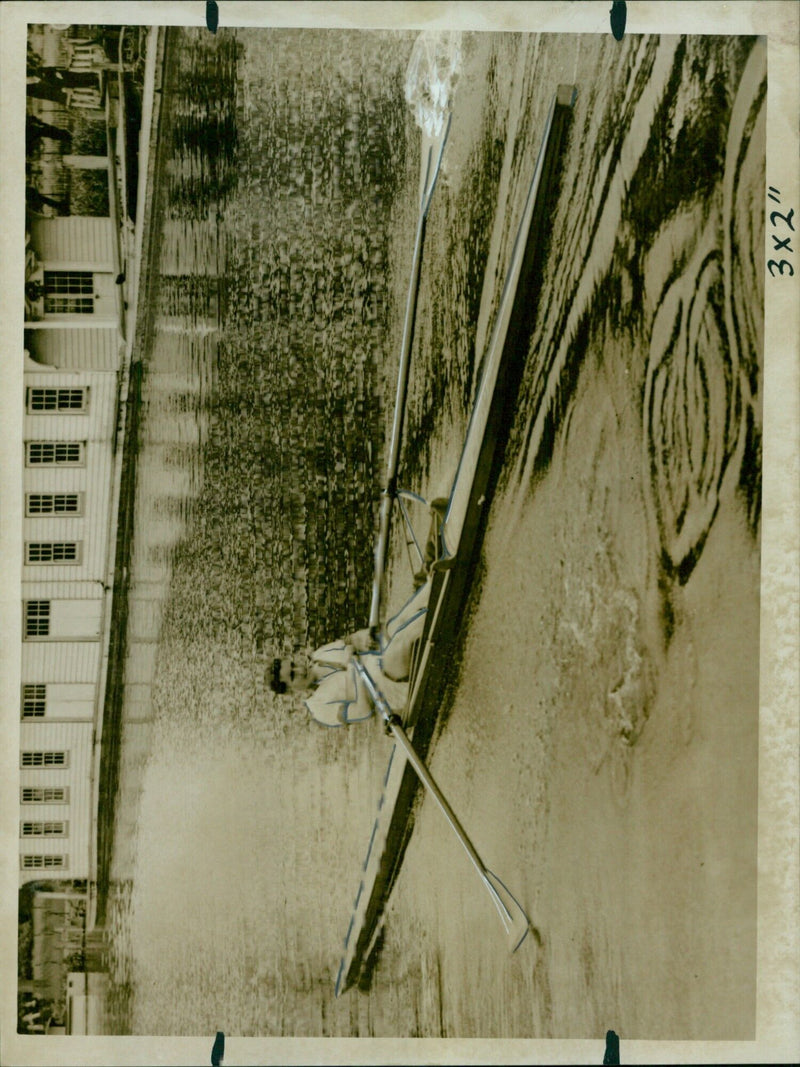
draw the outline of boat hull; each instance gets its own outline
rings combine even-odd
[[[559,158],[576,93],[573,86],[561,86],[555,95],[511,259],[496,322],[484,362],[483,373],[443,525],[444,556],[434,565],[427,618],[416,669],[410,684],[409,705],[406,717],[416,751],[424,761],[445,711],[445,693],[452,678],[454,654],[487,523],[491,501],[503,461],[508,434],[536,314],[538,282],[545,250],[549,212]],[[399,873],[414,826],[414,814],[420,791],[419,779],[400,747],[393,746],[345,941],[336,983],[337,996],[353,986],[368,989],[382,942],[382,915]]]

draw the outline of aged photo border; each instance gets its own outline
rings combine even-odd
[[[622,1040],[622,1062],[787,1062],[796,1058],[800,1042],[798,952],[800,913],[798,906],[798,709],[800,705],[798,678],[798,539],[800,524],[800,344],[800,256],[795,256],[796,277],[766,279],[759,758],[757,1039],[753,1042],[655,1042]],[[3,149],[0,230],[3,244],[0,325],[3,346],[0,362],[0,545],[3,634],[0,649],[4,742],[0,749],[0,810],[2,817],[0,958],[2,965],[0,1012],[1,1062],[9,1064],[189,1064],[209,1062],[215,1034],[182,1038],[108,1037],[87,1038],[23,1037],[16,1034],[17,872],[16,864],[17,716],[14,694],[19,692],[21,497],[19,490],[22,442],[22,318],[20,311],[24,251],[24,219],[17,206],[23,203],[25,40],[27,22],[77,22],[204,26],[206,5],[202,2],[54,3],[10,1],[0,7],[0,126]],[[762,34],[768,38],[768,108],[766,185],[781,188],[782,202],[800,214],[800,168],[798,164],[798,91],[800,8],[794,1],[633,3],[627,5],[627,33]],[[449,28],[609,34],[610,0],[569,3],[394,3],[268,3],[219,1],[220,26],[291,25],[338,27]],[[259,1039],[226,1035],[225,1064],[472,1062],[603,1062],[603,1041],[385,1039]]]

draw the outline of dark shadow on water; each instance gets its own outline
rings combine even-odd
[[[108,659],[108,668],[104,703],[99,778],[99,796],[97,840],[97,924],[102,927],[105,921],[114,843],[114,823],[118,790],[124,704],[124,672],[127,637],[130,560],[136,489],[136,456],[138,449],[139,421],[141,398],[142,364],[134,363],[131,370],[121,481]]]

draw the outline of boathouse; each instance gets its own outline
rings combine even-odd
[[[29,76],[28,122],[35,134],[28,151],[29,190],[26,221],[24,389],[23,518],[19,851],[20,885],[31,880],[90,880],[95,876],[97,782],[111,603],[118,484],[120,407],[126,360],[124,239],[130,230],[120,164],[125,138],[115,136],[120,127],[119,94],[111,62],[96,42],[87,42],[70,27],[32,27],[29,73],[52,68],[93,73],[98,87],[90,100],[65,92],[63,100],[41,99],[52,91],[32,93]],[[95,173],[108,192],[95,200],[95,213],[73,213],[82,184],[71,179],[84,173]],[[93,141],[106,147],[106,155],[75,153],[73,143],[89,123],[97,131]]]
[[[77,330],[48,330],[50,363],[36,361],[26,351],[24,377],[23,528],[20,777],[20,877],[88,878],[90,870],[94,744],[102,694],[104,616],[108,609],[108,561],[112,509],[118,378],[117,369],[93,369],[92,362],[103,367],[104,352],[95,348],[97,331],[91,331],[81,347],[58,342]]]

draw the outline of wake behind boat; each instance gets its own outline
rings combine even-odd
[[[415,806],[421,777],[451,823],[494,901],[514,948],[527,931],[518,929],[525,914],[503,884],[486,868],[424,766],[441,712],[444,677],[466,603],[485,527],[492,495],[502,461],[511,413],[521,377],[536,308],[535,294],[543,257],[549,205],[557,164],[577,90],[570,85],[557,88],[542,134],[541,144],[512,253],[491,338],[482,363],[482,375],[441,530],[441,552],[432,569],[432,581],[425,626],[409,684],[409,696],[404,721],[412,740],[386,716],[394,741],[345,940],[336,982],[337,996],[354,985],[368,989],[380,946],[384,910],[399,872],[413,828]],[[381,588],[388,550],[390,509],[397,495],[397,465],[426,220],[447,136],[447,126],[438,138],[425,135],[422,156],[420,209],[398,377],[396,408],[376,555],[370,627],[376,633],[381,617]],[[376,704],[381,711],[380,692],[375,693]]]

